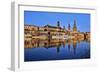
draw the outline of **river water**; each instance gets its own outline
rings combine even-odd
[[[81,41],[75,40],[28,40],[30,41],[25,41],[24,56],[24,60],[25,62],[34,61],[38,61],[53,60],[68,60],[72,59],[70,60],[77,59],[89,59],[90,57],[90,41],[85,40]]]

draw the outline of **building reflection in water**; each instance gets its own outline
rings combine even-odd
[[[77,41],[73,41],[73,47],[74,55],[76,53]]]
[[[68,46],[69,53],[70,52],[71,52],[75,54],[76,52],[78,42],[79,44],[81,41],[85,41],[90,42],[89,40],[72,40],[70,39],[66,40],[52,39],[45,40],[35,39],[25,39],[24,43],[25,45],[24,44],[25,49],[36,49],[37,48],[38,50],[39,47],[43,47],[47,49],[51,48],[52,47],[56,47],[57,51],[57,53],[60,53],[61,46],[66,49],[66,46]],[[72,46],[71,47],[71,45],[72,45]]]

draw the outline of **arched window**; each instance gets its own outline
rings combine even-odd
[[[47,29],[44,29],[44,31],[47,31]]]

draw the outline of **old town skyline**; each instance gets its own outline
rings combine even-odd
[[[24,11],[24,60],[25,62],[34,61],[54,60],[74,59],[89,59],[90,57],[90,44],[91,40],[90,33],[91,35],[90,28],[90,16],[89,14],[75,13],[70,13],[52,12],[40,12],[28,11]]]
[[[73,27],[73,21],[76,20],[77,28],[78,30],[79,28],[80,32],[90,32],[90,15],[88,14],[84,14],[80,13],[82,14],[78,13],[68,13],[54,12],[40,12],[34,11],[36,12],[32,11],[24,11],[24,24],[30,25],[34,25],[40,27],[42,27],[46,25],[55,26],[57,26],[56,23],[58,20],[60,22],[60,26],[61,28],[65,27],[67,29],[69,23],[72,29]]]

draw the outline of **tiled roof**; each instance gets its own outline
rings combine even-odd
[[[58,28],[57,26],[53,26],[46,24],[48,25],[43,26],[45,27],[54,28]],[[62,27],[58,27],[60,28]]]

